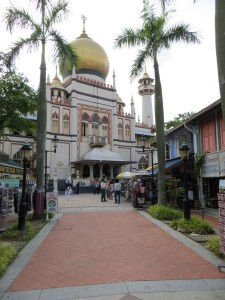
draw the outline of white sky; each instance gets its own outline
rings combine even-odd
[[[173,6],[177,11],[173,16],[173,20],[182,21],[191,25],[191,29],[200,33],[202,37],[201,45],[174,44],[170,50],[165,50],[159,57],[159,65],[163,92],[165,121],[171,120],[179,114],[192,111],[197,112],[218,99],[219,95],[215,48],[214,25],[214,0],[198,0],[194,6],[193,0],[176,0]],[[115,49],[113,46],[114,40],[121,32],[124,27],[141,28],[140,12],[142,8],[142,0],[115,0],[111,1],[99,0],[69,0],[71,10],[71,14],[67,21],[60,25],[58,29],[68,42],[72,41],[80,35],[83,27],[81,16],[83,14],[87,17],[86,26],[86,33],[104,48],[108,56],[110,64],[110,71],[105,83],[112,84],[112,75],[114,69],[116,76],[116,86],[118,94],[126,104],[125,110],[129,112],[131,95],[134,99],[137,117],[141,115],[141,96],[138,95],[138,78],[131,83],[129,77],[131,66],[136,56],[136,49]],[[18,71],[24,73],[28,78],[31,84],[36,88],[39,82],[40,52],[27,53],[25,49],[20,55],[17,64]],[[16,30],[12,35],[6,31],[6,27],[2,19],[4,8],[10,5],[10,0],[0,0],[0,26],[1,38],[0,51],[5,51],[10,44],[26,33]],[[52,80],[55,74],[55,67],[52,63],[51,56],[47,54],[47,72]],[[20,6],[25,8],[29,7],[30,0],[11,0],[17,7]],[[150,77],[154,78],[153,66],[150,60],[147,65],[146,69]],[[49,43],[48,53],[50,53],[51,47]]]

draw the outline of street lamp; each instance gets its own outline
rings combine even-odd
[[[141,142],[143,153],[146,153],[148,156],[148,153],[151,153],[151,171],[152,183],[152,188],[153,186],[154,178],[154,174],[153,165],[154,167],[153,160],[153,155],[154,151],[157,151],[157,149],[153,147],[147,148],[147,152],[145,149],[145,143],[146,139],[144,135],[142,135]],[[149,157],[147,156],[146,156],[147,158]]]
[[[25,220],[27,211],[26,192],[26,178],[27,162],[29,158],[30,151],[31,149],[28,143],[29,142],[25,142],[23,146],[21,148],[21,154],[23,162],[23,172],[22,191],[21,200],[19,206],[18,226],[18,229],[22,234],[25,233]]]
[[[186,142],[183,142],[180,148],[179,147],[181,157],[184,163],[184,186],[185,190],[184,201],[184,217],[186,220],[190,220],[190,203],[188,197],[187,180],[187,161],[189,153],[190,148],[188,146]]]
[[[48,152],[52,152],[56,153],[56,150],[58,146],[58,142],[59,140],[55,134],[54,138],[52,138],[53,148],[53,150],[45,150],[45,197],[46,209],[47,207],[47,195],[46,197],[47,193],[47,154]],[[48,220],[48,213],[46,216],[46,220]]]

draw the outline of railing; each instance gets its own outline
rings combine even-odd
[[[105,137],[93,135],[94,136],[89,136],[89,143],[90,147],[102,147],[106,145],[107,143],[107,137]]]

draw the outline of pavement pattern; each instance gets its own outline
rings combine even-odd
[[[150,217],[146,212],[133,209],[130,203],[123,202],[119,205],[110,200],[105,203],[100,202],[100,195],[82,194],[73,196],[68,200],[63,196],[59,196],[59,218],[51,221],[43,228],[36,240],[30,242],[12,266],[0,282],[3,286],[0,290],[0,299],[87,299],[161,299],[165,297],[169,299],[179,299],[187,297],[187,299],[225,299],[225,273],[218,270],[218,265],[225,264],[202,246],[173,230],[166,225]]]

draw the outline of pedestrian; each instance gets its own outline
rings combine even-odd
[[[68,185],[65,191],[66,199],[69,200],[71,193],[71,187],[69,186]]]
[[[99,194],[100,188],[100,183],[98,179],[97,179],[95,183],[95,187],[94,194],[97,194],[95,193]]]
[[[118,179],[116,179],[115,188],[114,187],[115,191],[115,199],[114,203],[120,204],[121,190],[121,184]]]
[[[67,180],[66,181],[66,185],[65,194],[67,201],[70,197],[71,193],[72,190],[71,187],[72,185],[69,179]]]
[[[106,183],[104,179],[102,179],[101,184],[101,202],[106,202]]]
[[[111,181],[110,188],[110,199],[113,199],[114,197],[114,190],[115,186],[114,188],[114,183],[115,182]]]
[[[78,196],[79,192],[80,185],[79,180],[76,185],[76,193]]]

